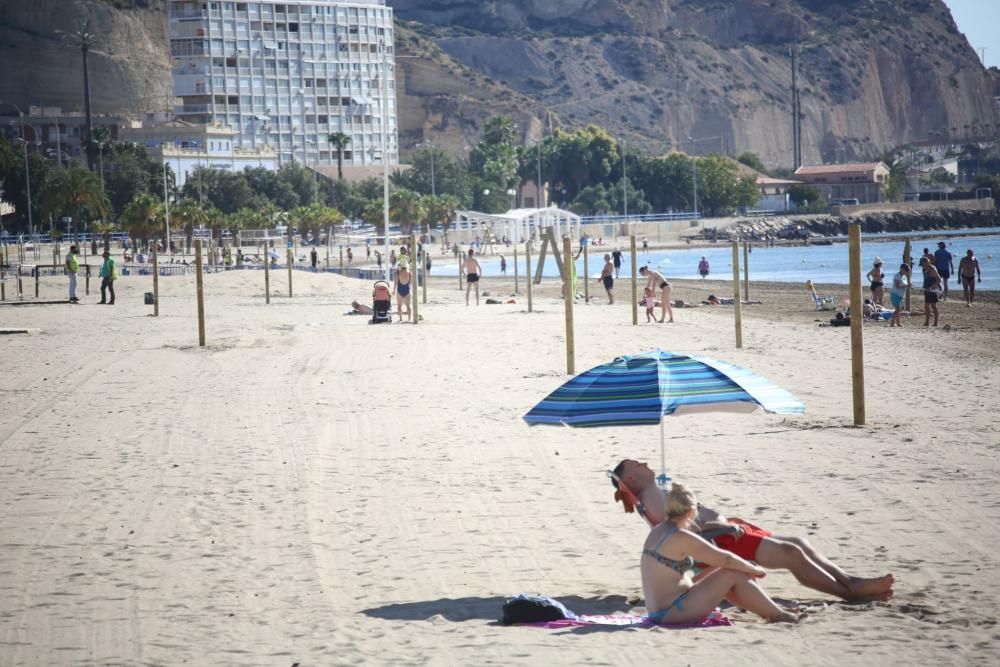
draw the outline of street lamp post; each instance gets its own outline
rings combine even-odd
[[[166,160],[164,157],[163,164],[164,203],[165,209],[165,228],[166,234],[165,251],[171,253],[170,234],[169,201],[167,179]],[[166,144],[163,145],[165,148]]]
[[[626,167],[625,144],[623,140],[621,149],[622,151],[622,164],[623,174],[622,178],[623,196],[623,211],[625,220],[627,225],[628,219],[628,211],[627,176]]]
[[[432,196],[436,196],[435,162],[434,145],[431,141],[427,140],[421,143],[428,147],[430,152],[431,181]]]
[[[384,251],[385,281],[391,282],[389,227],[389,183],[387,127],[388,121],[388,57],[387,44],[383,41],[381,45],[381,61],[382,66],[381,81],[381,117],[380,121],[383,174],[383,218],[385,239],[384,244]]]

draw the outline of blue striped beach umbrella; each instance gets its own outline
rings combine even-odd
[[[589,427],[644,425],[661,424],[661,484],[666,482],[663,416],[710,412],[753,412],[759,410],[781,414],[803,414],[805,405],[788,392],[746,369],[702,356],[677,354],[667,351],[657,350],[649,353],[621,357],[591,369],[567,381],[539,403],[522,418],[530,425],[544,424]]]

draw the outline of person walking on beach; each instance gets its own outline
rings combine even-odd
[[[901,314],[907,288],[910,283],[910,275],[909,266],[904,263],[900,265],[900,270],[894,276],[892,280],[892,286],[890,294],[890,300],[894,310],[889,327],[902,327],[901,320]]]
[[[882,261],[879,257],[875,257],[873,268],[868,273],[866,277],[870,284],[873,302],[879,306],[883,305],[884,291],[884,285],[885,275],[882,269]]]
[[[949,279],[954,271],[953,255],[946,249],[946,242],[938,242],[938,249],[934,253],[934,264],[942,280],[943,291],[942,300],[948,300],[949,292]]]
[[[622,253],[618,247],[611,253],[614,269],[614,278],[618,280],[622,261]]]
[[[115,301],[115,295],[113,283],[118,277],[116,265],[109,252],[105,251],[103,254],[104,261],[100,270],[100,276],[102,279],[101,290],[101,299],[100,304],[114,305]],[[110,292],[110,301],[107,300],[106,292]]]
[[[923,271],[924,312],[925,316],[924,327],[929,326],[931,315],[933,313],[933,326],[938,327],[938,309],[937,305],[941,291],[941,279],[940,275],[930,259],[926,255],[920,259],[920,265]]]
[[[370,240],[366,240],[366,260],[370,262],[372,252],[370,242]]]
[[[407,322],[412,321],[412,314],[410,304],[410,296],[412,281],[412,274],[409,273],[408,266],[405,262],[400,262],[394,279],[393,294],[396,295],[397,305],[397,313],[400,322],[402,321],[403,307],[405,304],[407,317]]]
[[[751,523],[735,517],[727,517],[704,505],[698,505],[694,531],[701,533],[716,533],[712,540],[717,547],[747,560],[755,561],[764,568],[788,570],[803,586],[850,601],[875,600],[889,600],[893,595],[894,578],[892,574],[868,578],[851,575],[820,553],[804,538],[777,535]],[[626,512],[634,511],[633,498],[638,499],[648,521],[654,526],[669,518],[668,496],[656,484],[655,475],[648,465],[634,460],[625,459],[613,471],[612,484],[616,487],[615,500],[623,503]]]
[[[655,298],[657,288],[661,290],[661,317],[658,323],[663,323],[669,313],[669,323],[674,323],[672,307],[670,300],[671,292],[671,284],[657,271],[651,270],[646,266],[642,266],[639,271],[642,276],[648,278],[647,283],[647,287],[651,289]]]
[[[648,243],[648,239],[645,237],[643,237],[642,242],[642,249],[644,254],[648,254],[649,245]]]
[[[605,264],[598,280],[602,282],[607,294],[610,304],[614,304],[614,297],[613,292],[615,268],[611,260],[611,254],[605,254],[604,257]]]
[[[77,274],[79,269],[78,252],[77,246],[71,245],[65,261],[66,272],[69,279],[69,301],[72,303],[79,303],[76,293],[77,285]]]
[[[703,280],[706,279],[710,272],[710,267],[708,262],[705,256],[702,256],[698,265],[698,272]]]
[[[981,284],[981,274],[980,265],[972,249],[968,249],[965,257],[960,260],[959,267],[959,279],[963,288],[963,297],[968,308],[974,302],[976,277]]]
[[[429,252],[424,255],[425,259],[425,271],[426,275],[429,275],[431,270],[432,264],[432,260],[431,256]]]
[[[314,273],[317,269],[318,257],[318,253],[315,247],[313,247],[310,253],[311,268]]]
[[[380,269],[382,268],[382,253],[376,250],[375,252],[376,258],[377,268]]]
[[[348,246],[346,254],[349,267],[351,264],[352,266],[353,258],[353,252],[350,246]]]
[[[472,287],[475,286],[476,305],[479,306],[479,293],[478,284],[482,271],[480,264],[474,255],[474,251],[471,247],[468,251],[467,257],[463,262],[461,266],[461,274],[465,276],[467,285],[466,294],[466,305],[469,306],[469,294]]]
[[[500,270],[502,275],[506,275],[507,264],[505,258],[502,254],[500,257]]]

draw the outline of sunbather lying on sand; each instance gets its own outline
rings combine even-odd
[[[690,623],[703,619],[725,599],[772,622],[795,622],[800,617],[777,606],[757,584],[754,579],[765,576],[765,570],[730,552],[721,550],[700,537],[693,529],[697,522],[698,506],[694,495],[679,484],[674,484],[669,493],[664,496],[665,519],[651,531],[645,542],[640,567],[645,602],[650,618],[660,623]],[[695,580],[697,561],[717,569]]]
[[[373,311],[371,307],[361,304],[356,301],[352,301],[352,310],[344,314],[347,315],[372,315]]]
[[[776,536],[769,531],[737,518],[728,518],[700,504],[694,528],[699,532],[728,526],[734,532],[713,539],[716,546],[769,569],[788,569],[802,585],[850,601],[873,600],[885,600],[892,597],[893,575],[889,574],[879,577],[865,578],[849,575],[815,550],[806,540],[801,538]],[[648,518],[655,526],[667,518],[667,496],[656,486],[655,475],[647,464],[625,459],[615,468],[614,473],[644,505]],[[614,494],[628,512],[635,511],[621,491]]]

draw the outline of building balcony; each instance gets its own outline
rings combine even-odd
[[[175,113],[178,115],[204,114],[210,111],[211,105],[204,104],[200,105],[184,105],[175,107]]]

